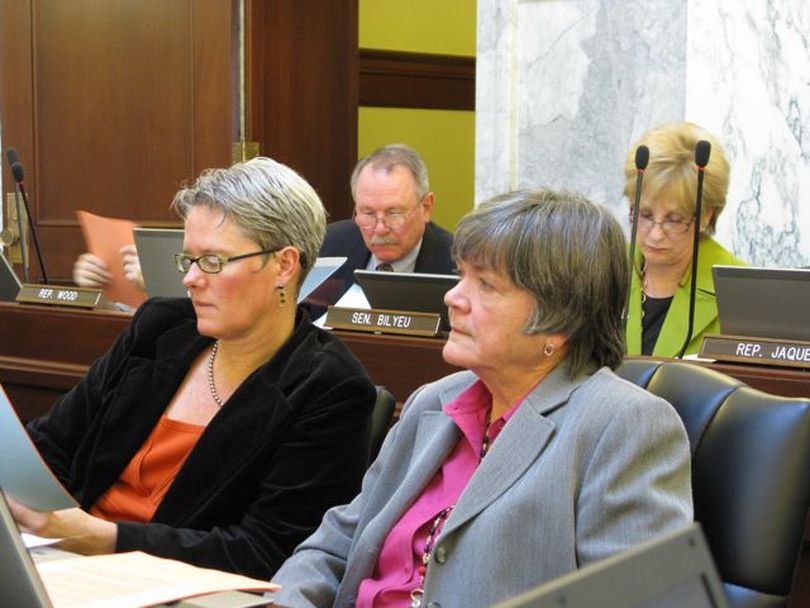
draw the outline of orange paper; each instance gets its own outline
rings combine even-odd
[[[85,241],[89,252],[103,260],[113,277],[104,290],[104,294],[109,300],[136,307],[145,301],[146,295],[125,278],[122,264],[123,260],[120,250],[123,246],[135,244],[132,229],[137,225],[128,220],[108,218],[100,216],[84,211],[76,211],[80,223]]]

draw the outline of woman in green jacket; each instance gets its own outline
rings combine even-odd
[[[711,266],[716,265],[745,265],[713,239],[717,219],[725,206],[729,180],[729,164],[719,140],[694,123],[682,122],[664,125],[646,133],[630,149],[624,167],[626,182],[624,194],[631,202],[635,199],[637,170],[635,164],[635,151],[640,144],[650,149],[650,161],[645,171],[640,202],[638,229],[627,326],[627,353],[633,355],[639,354],[670,357],[679,354],[687,335],[694,235],[697,228],[700,232],[693,331],[686,353],[698,353],[704,334],[720,332]],[[708,140],[712,146],[710,158],[705,170],[700,226],[696,226],[695,207],[697,172],[694,157],[695,146],[699,140]]]

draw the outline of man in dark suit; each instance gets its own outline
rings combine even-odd
[[[360,269],[446,274],[455,274],[455,267],[451,256],[452,234],[430,221],[434,203],[434,194],[430,191],[427,168],[418,153],[410,147],[400,144],[381,147],[357,162],[350,181],[355,207],[353,219],[334,222],[328,228],[319,256],[347,256],[347,262],[308,300],[313,313],[321,312],[323,304],[334,302],[354,284],[353,270]]]

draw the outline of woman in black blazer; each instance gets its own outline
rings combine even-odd
[[[376,392],[363,367],[340,341],[312,325],[304,311],[296,308],[297,291],[316,258],[325,230],[325,212],[313,188],[291,169],[264,157],[222,169],[205,171],[193,186],[179,190],[172,205],[185,222],[184,251],[174,257],[190,299],[151,299],[136,312],[130,327],[77,385],[44,416],[29,423],[28,432],[52,470],[80,504],[81,508],[42,514],[13,503],[16,520],[38,535],[65,538],[64,547],[85,554],[136,550],[265,578],[272,574],[300,541],[314,530],[327,507],[349,500],[357,491],[367,462],[370,415]]]

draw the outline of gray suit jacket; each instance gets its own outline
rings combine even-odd
[[[608,368],[570,380],[563,364],[538,385],[508,422],[466,487],[435,546],[425,583],[425,607],[432,601],[443,607],[487,606],[638,543],[688,524],[692,520],[689,445],[680,417],[667,402],[617,377]],[[379,457],[365,476],[361,493],[349,504],[329,510],[318,530],[298,547],[272,580],[286,587],[274,597],[283,606],[354,606],[360,581],[371,575],[386,535],[440,467],[461,436],[456,424],[440,409],[477,379],[471,372],[461,372],[420,388],[408,401],[404,415],[387,437]]]

